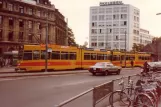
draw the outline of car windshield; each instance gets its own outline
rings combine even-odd
[[[112,63],[108,63],[107,66],[113,66],[113,64]]]
[[[96,63],[95,66],[105,66],[105,63]]]

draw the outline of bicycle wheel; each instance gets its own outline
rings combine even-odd
[[[112,92],[109,98],[109,102],[112,107],[118,107],[118,105],[123,106],[129,107],[131,104],[130,98],[128,96],[125,92],[121,91],[116,91]]]
[[[136,98],[133,104],[133,107],[155,107],[154,103],[153,102],[149,96],[145,94],[138,94],[136,97]]]
[[[125,92],[132,101],[134,98],[135,90],[136,89],[129,87],[126,88],[122,91]]]

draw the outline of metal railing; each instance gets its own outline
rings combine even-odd
[[[107,82],[103,84],[96,86],[95,87],[88,90],[72,98],[70,98],[70,99],[63,102],[58,105],[54,106],[57,107],[75,107],[75,106],[79,107],[79,105],[80,103],[80,107],[102,107],[109,106],[109,99],[108,99],[111,92],[115,91],[113,90],[118,90],[119,88],[118,84],[122,78],[124,79],[125,83],[125,85],[129,85],[128,84],[129,79],[133,80],[134,83],[134,85],[139,78],[140,80],[140,76],[136,74],[135,75],[123,77],[113,80],[109,82]],[[86,104],[89,103],[91,104]]]

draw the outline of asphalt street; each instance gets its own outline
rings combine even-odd
[[[140,71],[139,67],[135,69],[131,69],[123,70],[120,75],[112,75],[104,76],[100,75],[96,76],[92,76],[90,73],[84,74],[80,74],[60,75],[52,76],[40,77],[14,78],[4,79],[0,79],[0,103],[1,107],[53,107],[58,104],[68,99],[85,91],[93,87],[109,81],[123,76],[127,76],[135,74],[140,72]],[[70,107],[86,107],[85,103],[89,103],[88,107],[92,106],[92,95],[93,94],[89,93],[90,94],[85,96],[86,98],[79,99],[69,106]],[[85,102],[80,104],[79,100],[81,100]]]

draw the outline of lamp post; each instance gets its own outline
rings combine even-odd
[[[46,42],[45,40],[46,46],[45,59],[45,72],[49,72],[47,71],[48,67],[48,14],[49,16],[48,11],[47,9],[47,13],[46,24]]]
[[[157,45],[159,45],[158,41],[155,40],[156,44],[157,48],[156,46],[157,59],[159,62],[159,46]],[[161,15],[161,13],[157,13],[156,15]]]

